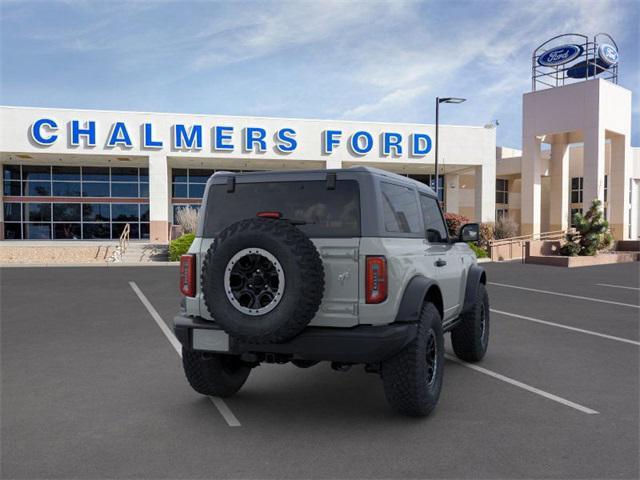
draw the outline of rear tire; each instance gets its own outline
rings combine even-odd
[[[190,350],[183,348],[182,353],[183,366],[187,379],[194,390],[201,394],[209,396],[228,397],[240,390],[249,375],[251,368],[237,356],[208,353]]]
[[[443,378],[444,356],[444,344],[441,315],[435,306],[431,303],[425,303],[422,309],[416,338],[399,353],[382,363],[381,373],[386,397],[391,406],[401,414],[414,417],[420,417],[429,415],[437,404],[441,390]]]
[[[490,326],[490,314],[488,293],[484,284],[479,284],[476,300],[472,309],[461,317],[461,322],[452,330],[451,335],[452,346],[456,356],[462,360],[469,362],[479,362],[485,355],[488,347]]]

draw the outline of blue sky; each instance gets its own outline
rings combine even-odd
[[[558,33],[575,32],[591,35],[603,31],[612,34],[620,48],[620,84],[634,91],[634,145],[640,145],[640,58],[639,33],[640,1],[533,0],[414,1],[249,1],[118,2],[105,0],[29,1],[0,0],[1,76],[0,104],[9,105],[358,120],[433,123],[435,95],[468,97],[467,103],[442,107],[442,123],[480,125],[499,119],[498,144],[519,147],[521,143],[521,94],[530,90],[531,51],[539,44]]]

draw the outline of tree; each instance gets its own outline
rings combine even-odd
[[[585,214],[577,213],[574,216],[575,232],[568,233],[566,237],[566,242],[561,249],[561,254],[569,256],[594,256],[600,251],[604,250],[612,245],[613,238],[609,231],[609,224],[604,218],[601,202],[596,198],[589,209]]]

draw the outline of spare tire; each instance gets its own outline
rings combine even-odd
[[[313,243],[301,230],[285,220],[261,218],[254,218],[236,222],[223,230],[206,253],[203,264],[201,282],[204,301],[213,319],[230,335],[242,341],[252,343],[273,343],[286,341],[300,333],[316,314],[322,300],[324,289],[324,271],[322,261]]]

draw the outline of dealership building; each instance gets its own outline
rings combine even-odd
[[[617,85],[617,53],[612,39],[567,35],[546,42],[533,52],[532,91],[523,95],[523,150],[496,146],[495,125],[471,126],[440,125],[436,136],[435,125],[250,117],[15,107],[0,107],[0,166],[2,170],[0,221],[0,240],[116,240],[128,223],[131,238],[154,243],[168,243],[179,207],[200,205],[207,179],[217,170],[238,171],[343,168],[362,165],[381,168],[434,186],[435,142],[438,137],[438,194],[446,212],[459,213],[474,221],[489,222],[507,215],[519,225],[522,235],[569,229],[573,213],[586,210],[594,199],[601,199],[615,239],[640,238],[640,149],[631,147],[631,91]]]
[[[185,205],[199,206],[207,179],[215,170],[236,171],[337,168],[365,165],[385,169],[431,184],[434,171],[434,126],[426,125],[219,116],[9,107],[1,107],[2,133],[0,143],[0,160],[3,172],[2,195],[2,239],[112,239],[118,237],[127,223],[131,225],[131,237],[157,243],[168,242],[176,210]],[[439,129],[439,195],[447,209],[483,221],[492,221],[495,215],[496,144],[493,128],[442,125]]]

